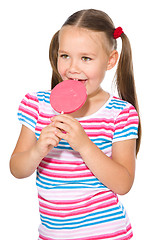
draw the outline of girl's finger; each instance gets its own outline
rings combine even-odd
[[[71,128],[69,125],[61,122],[57,122],[57,120],[54,124],[55,127],[61,130],[66,132],[70,132]]]
[[[68,134],[65,132],[63,132],[59,131],[55,133],[58,138],[63,139],[67,141],[68,141]]]
[[[65,114],[60,114],[62,115],[58,115],[52,118],[52,121],[53,123],[57,121],[61,122],[66,123],[69,125],[72,124],[72,123],[77,121],[77,120],[70,116]]]

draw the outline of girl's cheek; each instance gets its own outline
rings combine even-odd
[[[61,74],[62,67],[62,63],[61,63],[60,59],[58,59],[57,64],[57,68],[59,73]]]
[[[65,66],[61,64],[61,61],[60,63],[59,61],[58,66],[57,68],[59,73],[62,78],[63,79],[65,75],[65,69],[66,67]]]

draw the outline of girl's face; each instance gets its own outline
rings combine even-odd
[[[92,31],[86,29],[72,26],[65,26],[60,30],[59,39],[58,62],[58,71],[61,76],[63,80],[74,80],[81,81],[86,87],[88,96],[94,93],[99,90],[102,81],[105,75],[105,71],[107,70],[109,57],[106,53],[106,50],[104,46],[108,42],[104,34],[105,33]]]

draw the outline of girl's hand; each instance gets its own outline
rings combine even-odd
[[[52,120],[55,127],[61,130],[61,131],[56,132],[56,136],[59,138],[66,140],[74,150],[79,152],[83,151],[87,144],[90,140],[84,130],[80,123],[74,118],[69,115],[65,114],[61,114],[50,119]]]
[[[35,145],[35,149],[39,155],[41,159],[45,157],[51,150],[54,147],[56,147],[61,139],[57,136],[56,135],[57,132],[60,132],[60,130],[55,127],[52,122],[49,125],[42,129],[40,136],[36,144]]]

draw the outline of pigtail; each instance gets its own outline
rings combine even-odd
[[[62,80],[58,72],[57,68],[57,64],[58,52],[59,45],[58,38],[59,32],[60,31],[56,32],[51,41],[49,51],[49,57],[52,68],[52,72],[51,89],[53,89],[59,82],[63,81]]]
[[[138,113],[139,116],[139,113],[139,109],[137,97],[135,84],[134,77],[133,67],[132,54],[130,43],[128,37],[123,33],[121,34],[122,44],[122,48],[118,64],[116,72],[116,84],[118,92],[120,98],[130,103],[134,106]],[[138,136],[136,147],[136,155],[138,152],[140,147],[141,135],[141,128],[140,117],[139,117],[139,121]]]

